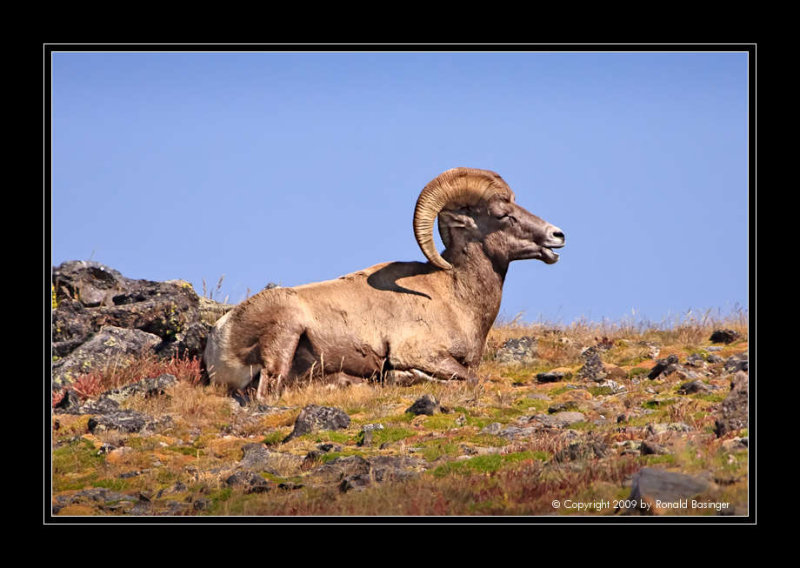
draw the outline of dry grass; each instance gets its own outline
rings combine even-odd
[[[100,368],[80,376],[68,387],[52,394],[52,403],[56,404],[63,398],[65,390],[71,389],[83,400],[94,397],[106,391],[114,389],[148,378],[156,377],[163,374],[170,374],[176,377],[179,381],[198,386],[202,382],[201,365],[198,358],[176,357],[168,359],[161,358],[151,353],[138,358],[131,362],[114,361]]]
[[[726,328],[740,332],[743,338],[717,352],[724,357],[747,350],[747,321],[737,317],[726,321],[701,317],[664,329],[645,325],[578,322],[565,327],[514,321],[494,327],[487,341],[487,356],[478,369],[479,382],[423,383],[408,387],[370,383],[335,388],[315,382],[294,386],[275,396],[267,410],[255,400],[240,408],[224,387],[201,384],[199,361],[146,358],[127,368],[112,366],[80,378],[72,388],[83,398],[132,382],[170,372],[180,380],[162,396],[129,398],[123,406],[156,417],[171,416],[171,426],[154,434],[110,431],[89,435],[86,416],[54,415],[55,494],[64,495],[84,487],[110,487],[128,494],[148,494],[156,511],[164,512],[169,502],[192,503],[198,499],[208,501],[203,507],[183,509],[181,514],[342,516],[357,515],[552,515],[552,499],[610,499],[628,496],[630,475],[645,465],[667,467],[691,473],[707,472],[734,480],[724,486],[724,495],[746,502],[746,454],[727,451],[711,431],[722,396],[675,394],[682,381],[676,374],[654,381],[642,380],[641,370],[653,366],[653,345],[661,358],[675,352],[682,359],[706,346],[713,329]],[[408,456],[423,460],[428,470],[404,482],[373,483],[366,489],[343,493],[334,485],[316,485],[306,476],[327,459],[348,456]],[[556,368],[580,369],[582,349],[604,342],[603,360],[619,367],[617,381],[627,389],[617,395],[575,378],[565,383],[537,384],[535,373]],[[536,413],[546,413],[549,405],[572,401],[587,420],[568,429],[542,431],[518,440],[480,433],[486,425],[496,422],[508,427]],[[245,445],[263,442],[275,457],[270,473],[261,473],[270,482],[270,492],[253,494],[228,486],[225,481],[242,458]],[[346,430],[308,435],[283,443],[301,409],[311,404],[341,408],[352,418]],[[620,443],[640,441],[648,424],[689,424],[692,433],[669,430],[650,439],[673,449],[669,456],[641,456],[623,453]],[[526,365],[502,365],[491,356],[507,339],[525,336],[537,338],[537,358]],[[609,457],[562,463],[553,458],[576,440],[598,442],[609,448]],[[404,411],[423,394],[435,396],[446,412],[413,418]],[[359,433],[365,423],[383,423],[386,445],[358,446]],[[316,451],[321,442],[334,442],[335,453],[302,465],[307,452]],[[61,514],[100,514],[95,504],[70,504]],[[728,381],[718,375],[708,381],[725,390]],[[108,454],[98,453],[103,444],[117,449]],[[279,484],[287,484],[295,490],[278,489]],[[617,415],[629,416],[617,425]]]

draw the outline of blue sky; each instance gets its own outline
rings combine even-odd
[[[506,179],[525,208],[565,230],[567,244],[555,266],[528,260],[510,265],[500,316],[566,324],[578,319],[619,321],[622,317],[657,322],[684,314],[748,306],[748,57],[746,53],[665,53],[432,52],[54,53],[52,62],[52,263],[91,259],[109,265],[129,277],[154,280],[185,279],[201,294],[203,279],[211,289],[224,274],[222,289],[214,298],[238,302],[273,281],[288,286],[332,278],[388,260],[424,260],[411,231],[412,210],[421,187],[441,172],[457,165],[495,170]]]

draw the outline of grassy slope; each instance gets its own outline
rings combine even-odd
[[[124,406],[156,416],[171,415],[172,426],[156,434],[88,433],[88,416],[53,415],[53,501],[88,488],[105,488],[148,501],[152,514],[245,515],[530,515],[577,514],[578,510],[552,508],[553,499],[589,502],[626,498],[630,491],[630,476],[643,466],[660,467],[692,474],[709,473],[716,483],[713,498],[734,504],[737,515],[747,512],[747,452],[723,445],[741,431],[717,440],[712,430],[716,413],[728,391],[729,379],[718,364],[708,366],[716,373],[705,382],[722,387],[710,394],[679,395],[676,388],[685,381],[675,374],[650,382],[645,374],[654,364],[649,343],[659,346],[658,359],[676,353],[682,362],[692,353],[707,354],[708,339],[714,328],[725,327],[739,331],[744,338],[716,352],[724,358],[748,350],[746,321],[742,318],[721,322],[687,322],[662,331],[631,326],[577,324],[565,327],[506,324],[494,328],[489,337],[486,359],[479,370],[480,384],[427,384],[410,387],[359,385],[333,389],[311,384],[285,392],[273,405],[286,409],[259,414],[255,405],[240,410],[220,387],[198,385],[199,368],[195,361],[156,362],[148,359],[126,370],[115,369],[83,378],[77,390],[86,397],[140,378],[171,372],[181,380],[162,397],[130,399]],[[335,451],[320,458],[323,462],[342,456],[410,455],[424,460],[428,468],[418,476],[405,482],[387,482],[342,494],[335,486],[320,486],[309,482],[306,470],[297,468],[298,460],[327,440],[338,445]],[[576,378],[562,383],[536,384],[535,373],[558,368],[579,370],[581,350],[606,336],[614,345],[602,355],[604,362],[617,367],[612,378],[627,389],[623,394]],[[242,458],[242,447],[258,441],[289,457],[264,475],[273,491],[251,494],[225,485],[226,472]],[[587,419],[564,430],[545,430],[535,435],[512,440],[480,432],[489,423],[515,425],[518,418],[545,412],[553,404],[572,401]],[[282,444],[301,408],[308,404],[339,407],[352,418],[349,429],[307,435]],[[507,338],[532,335],[538,338],[538,358],[529,365],[500,365],[492,355]],[[669,454],[641,456],[629,450],[645,437],[644,428],[651,423],[685,423],[692,429],[688,432],[668,431],[651,438],[670,450]],[[605,457],[560,462],[554,459],[558,452],[577,440],[601,441],[610,450]],[[60,509],[59,515],[123,515],[128,509],[79,500]],[[425,392],[434,395],[449,412],[415,418],[403,411]],[[370,446],[358,446],[363,424],[382,423]],[[277,489],[279,483],[303,484],[302,488],[286,491]],[[605,506],[587,512],[593,515],[615,514]],[[118,449],[102,453],[104,443]]]

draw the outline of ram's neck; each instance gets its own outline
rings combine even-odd
[[[502,297],[502,290],[505,277],[508,267],[508,263],[493,261],[486,256],[480,243],[475,242],[464,245],[453,250],[448,249],[443,252],[442,256],[453,265],[453,276],[456,296],[460,299],[463,306],[469,306],[479,327],[484,340],[498,314]]]

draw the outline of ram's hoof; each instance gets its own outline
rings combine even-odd
[[[409,370],[393,370],[387,371],[384,375],[384,384],[403,386],[408,386],[430,382],[444,383],[445,381],[436,378],[424,372],[417,369]]]

